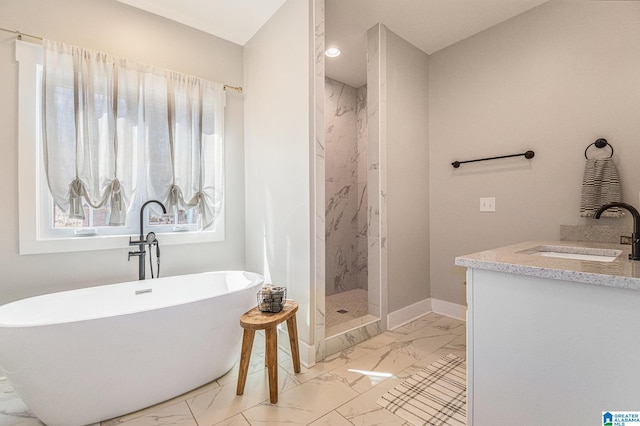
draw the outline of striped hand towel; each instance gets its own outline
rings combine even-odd
[[[603,205],[613,202],[617,202],[621,201],[621,187],[616,168],[611,158],[604,159],[587,159],[583,177],[581,205],[580,212],[580,216],[585,217],[593,217],[597,210]],[[604,217],[619,217],[625,215],[621,208],[610,208],[601,215]]]

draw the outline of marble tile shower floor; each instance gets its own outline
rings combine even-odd
[[[309,369],[302,367],[301,373],[294,374],[290,357],[285,351],[279,349],[279,402],[273,405],[269,403],[268,381],[264,363],[264,336],[256,335],[245,393],[242,397],[235,394],[238,369],[237,365],[223,377],[191,392],[149,408],[114,419],[102,422],[99,426],[156,426],[160,425],[199,426],[225,425],[230,426],[263,425],[375,425],[409,425],[405,421],[375,403],[381,395],[443,356],[450,353],[465,359],[465,322],[430,313],[394,330],[385,332],[355,346],[331,356]],[[42,426],[15,393],[6,379],[0,377],[0,426]],[[388,377],[365,374],[368,372],[387,373]]]
[[[355,289],[330,295],[325,298],[325,309],[326,313],[325,320],[325,328],[332,328],[338,325],[363,316],[368,315],[368,294],[367,290],[359,289]]]

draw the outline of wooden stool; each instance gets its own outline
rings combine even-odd
[[[291,348],[291,355],[295,372],[300,373],[300,361],[296,318],[295,314],[298,309],[298,302],[288,299],[280,312],[276,313],[262,312],[256,307],[243,314],[240,319],[240,325],[244,328],[237,388],[237,395],[243,395],[253,343],[256,330],[265,330],[266,342],[265,362],[268,369],[270,402],[277,403],[278,397],[277,325],[286,320]]]

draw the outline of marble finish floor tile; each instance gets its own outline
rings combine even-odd
[[[416,361],[416,359],[408,355],[389,347],[383,347],[363,357],[353,361],[337,369],[331,371],[329,374],[336,376],[336,380],[340,381],[355,391],[361,394],[391,377],[396,373],[408,367]]]
[[[44,426],[44,424],[38,420],[18,397],[4,399],[0,404],[0,425],[5,426]]]
[[[251,407],[269,399],[269,391],[267,369],[248,375],[246,380],[245,389],[243,395],[236,395],[237,382],[233,382],[186,400],[199,425],[208,425],[215,424],[243,412]],[[289,389],[298,387],[299,383],[280,366],[278,372],[279,395]]]
[[[239,414],[224,420],[221,422],[215,424],[215,426],[250,426],[250,423],[246,420],[242,414]]]
[[[266,401],[243,412],[245,417],[251,425],[280,425],[285,424],[306,425],[324,416],[335,408],[356,397],[358,393],[333,375],[327,373],[279,395],[278,404],[272,404]]]
[[[427,326],[402,337],[396,342],[388,345],[397,351],[419,360],[423,358],[460,337],[459,335],[431,326]]]
[[[178,403],[147,414],[142,416],[120,424],[124,426],[198,426],[186,402],[183,401]]]
[[[353,424],[342,416],[336,411],[332,411],[327,414],[319,419],[309,424],[311,426],[352,426]]]
[[[384,394],[396,386],[402,383],[404,379],[394,375],[372,388],[358,397],[344,404],[336,410],[339,413],[352,424],[358,426],[372,426],[376,425],[387,426],[399,426],[404,424],[405,420],[395,415],[389,411],[378,405],[376,401]]]
[[[18,425],[23,426],[45,426],[33,414],[26,406],[22,400],[18,396],[9,382],[5,377],[0,377],[0,426]]]
[[[281,349],[278,355],[278,374],[279,400],[277,404],[269,404],[268,378],[264,363],[264,335],[256,334],[244,396],[236,395],[238,369],[237,365],[221,378],[168,401],[94,426],[149,426],[172,425],[188,426],[197,425],[214,426],[290,425],[339,426],[408,425],[404,420],[376,404],[377,399],[387,391],[448,353],[466,359],[465,322],[430,313],[391,331],[387,331],[345,350],[328,357],[311,368],[302,367],[301,373],[294,373],[290,355]],[[33,415],[15,393],[7,380],[0,376],[0,426],[44,426]]]

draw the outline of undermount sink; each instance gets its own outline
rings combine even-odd
[[[568,259],[593,261],[604,262],[613,262],[622,252],[622,250],[581,247],[542,245],[531,249],[525,250],[524,253],[537,256],[550,257]]]

